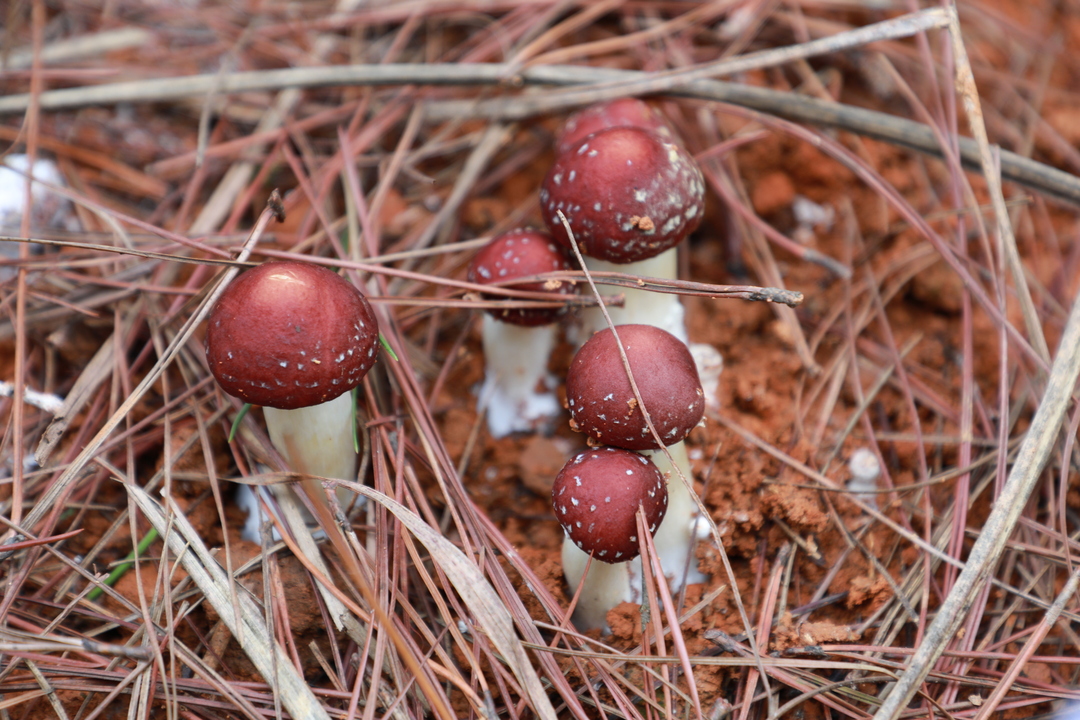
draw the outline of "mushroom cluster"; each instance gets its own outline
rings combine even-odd
[[[666,478],[666,518],[655,532],[655,550],[673,593],[688,583],[702,582],[705,578],[697,569],[693,553],[698,508],[689,488],[690,466],[683,441],[704,416],[705,398],[692,357],[686,345],[667,331],[648,325],[621,325],[594,334],[576,353],[567,375],[566,389],[572,427],[588,435],[591,442],[641,452]],[[589,553],[568,529],[563,548],[564,573],[572,588],[584,583],[574,619],[581,628],[604,627],[605,614],[615,605],[636,594],[637,566],[611,554],[602,557],[597,551],[592,557],[607,563],[621,563],[622,567],[607,568],[595,563],[586,577],[582,578]],[[553,496],[557,516],[563,521],[558,497]]]
[[[698,227],[704,214],[704,181],[700,169],[659,112],[638,98],[625,98],[588,107],[570,116],[558,140],[555,163],[547,174],[540,190],[541,213],[551,235],[518,230],[496,239],[478,253],[469,270],[470,282],[491,283],[549,270],[574,268],[567,256],[576,246],[590,272],[613,272],[668,280],[677,278],[676,246]],[[556,328],[514,330],[504,325],[539,326],[540,322],[527,311],[502,311],[485,316],[483,337],[487,371],[483,388],[489,429],[494,437],[535,429],[556,414],[547,391],[536,392],[537,382],[543,377]],[[645,324],[659,327],[688,343],[683,307],[677,295],[635,288],[621,288],[625,304],[607,308],[614,324]],[[528,261],[533,272],[525,272],[525,258],[510,257],[509,243],[521,232],[544,237],[533,248],[562,246],[565,252]],[[691,345],[702,383],[714,391],[723,360],[711,345]],[[608,325],[601,308],[584,308],[580,313],[580,342]],[[499,351],[504,348],[523,360],[508,371]],[[554,291],[561,293],[573,292],[573,284],[563,283]],[[492,262],[506,254],[497,274]],[[543,322],[554,322],[558,317],[548,314]],[[531,354],[531,367],[524,359]]]
[[[358,385],[375,362],[379,331],[374,311],[360,291],[334,272],[313,264],[287,261],[264,263],[240,275],[224,291],[209,315],[205,344],[208,366],[223,390],[245,402],[262,406],[270,439],[294,471],[310,476],[355,480],[354,414],[350,391]]]
[[[565,532],[563,559],[565,576],[579,595],[573,621],[582,629],[606,626],[606,612],[617,603],[640,597],[640,565],[635,541],[586,538],[587,529],[626,532],[639,505],[647,511],[652,499],[629,489],[611,490],[625,481],[613,457],[650,468],[662,479],[664,512],[654,521],[656,553],[672,590],[703,579],[692,554],[699,509],[690,489],[690,467],[683,440],[702,419],[707,400],[714,392],[722,360],[711,345],[688,348],[683,309],[677,295],[624,287],[625,306],[608,308],[615,333],[599,308],[582,311],[582,344],[565,379],[572,428],[588,435],[590,445],[608,446],[576,457],[559,473],[552,500]],[[579,251],[588,270],[666,279],[677,277],[676,246],[698,227],[704,214],[704,183],[701,171],[659,112],[638,99],[623,99],[586,108],[570,117],[558,142],[556,159],[540,190],[541,213],[550,235],[520,230],[497,238],[479,252],[468,270],[471,283],[490,284],[573,267],[565,253]],[[494,437],[536,429],[540,419],[555,413],[545,380],[547,361],[554,339],[554,313],[542,315],[525,309],[498,309],[484,317],[483,340],[487,371],[481,402],[486,401],[489,431]],[[556,283],[554,287],[534,286],[520,289],[569,293],[570,283]],[[587,513],[577,504],[601,496],[605,502],[588,502]],[[634,389],[623,362],[627,363],[638,387]],[[619,509],[608,499],[623,494]],[[573,490],[569,505],[562,497]]]

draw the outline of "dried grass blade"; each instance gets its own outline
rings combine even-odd
[[[231,165],[225,176],[216,187],[190,229],[190,234],[197,235],[212,232],[226,219],[236,198],[244,191],[255,172],[256,167],[252,159],[258,156],[265,146],[252,144],[244,153],[241,161]],[[255,130],[255,134],[261,134],[277,130],[292,113],[302,96],[299,87],[287,87],[279,94],[270,110],[266,112]],[[332,35],[325,34],[315,37],[311,55],[312,62],[321,62],[332,49],[334,40]],[[338,0],[331,18],[350,12],[359,4],[359,0]],[[225,94],[228,90],[214,82],[206,90],[206,105],[208,109],[212,94]],[[211,79],[220,78],[223,84],[229,73],[211,74]],[[200,161],[206,146],[200,145],[199,152]]]
[[[52,41],[48,47],[41,48],[40,59],[43,64],[72,62],[101,55],[105,53],[141,46],[153,38],[154,34],[142,28],[129,27],[78,36],[59,41]],[[33,60],[33,48],[18,48],[1,62],[5,71],[30,68]]]
[[[106,339],[80,374],[74,385],[68,393],[60,410],[44,432],[34,454],[39,466],[47,467],[50,456],[71,422],[82,410],[101,384],[112,373],[115,333]]]
[[[1021,672],[1031,660],[1035,652],[1039,648],[1049,632],[1057,622],[1066,604],[1072,599],[1080,585],[1080,567],[1070,575],[1069,579],[1051,607],[1025,644],[1023,649],[1000,682],[996,685],[990,696],[979,710],[974,720],[988,720],[995,712],[1007,693],[1012,689]]]
[[[948,6],[946,10],[949,23],[948,28],[955,62],[956,86],[961,95],[969,122],[969,128],[978,146],[980,164],[997,223],[999,251],[1005,256],[1015,287],[1025,325],[1033,346],[1044,360],[1049,360],[1050,353],[1028,285],[1013,230],[1005,203],[1001,183],[1000,160],[995,158],[991,151],[974,77],[963,41],[956,6]]]
[[[529,696],[529,702],[539,717],[555,720],[556,714],[537,673],[520,640],[514,631],[512,618],[500,599],[476,565],[465,556],[463,552],[409,509],[388,496],[371,488],[353,483],[346,483],[348,488],[379,503],[393,514],[425,547],[452,583],[455,589],[473,614],[478,626],[482,628]]]
[[[59,720],[68,720],[68,716],[57,694],[56,689],[49,681],[33,661],[26,657],[24,662],[43,692],[47,698],[49,703]]]
[[[636,515],[639,536],[648,548],[647,557],[642,557],[651,565],[652,573],[656,580],[657,591],[660,596],[661,606],[668,623],[673,649],[686,679],[687,690],[695,717],[703,718],[699,695],[691,661],[677,613],[675,604],[656,553],[652,535],[644,531],[646,526],[642,509],[639,507]]]
[[[495,122],[486,129],[466,161],[448,197],[423,233],[411,246],[414,250],[429,247],[441,233],[445,234],[452,218],[457,216],[462,204],[471,192],[476,182],[499,150],[505,146],[512,134],[512,128]]]
[[[128,102],[167,102],[204,94],[221,82],[220,93],[314,87],[417,84],[436,85],[495,85],[505,81],[506,64],[404,64],[366,65],[281,69],[235,73],[221,77],[214,74],[160,78],[53,90],[40,93],[40,108],[48,110]],[[923,124],[879,112],[758,87],[707,79],[693,81],[670,88],[668,95],[718,101],[771,113],[790,120],[840,128],[936,156],[942,153],[933,132]],[[1000,151],[1001,174],[1006,178],[1073,204],[1080,204],[1080,180],[1071,174],[1008,151]],[[519,99],[496,98],[489,100],[448,101],[426,106],[425,115],[428,120],[455,118],[519,119],[556,110],[550,105],[521,109]],[[647,72],[583,66],[541,66],[524,69],[516,79],[528,85],[579,85],[649,78]],[[965,167],[981,169],[979,149],[975,139],[959,138],[961,157]],[[31,101],[28,93],[0,97],[0,115],[24,112]],[[636,86],[622,92],[628,96],[637,91]]]
[[[600,80],[588,83],[587,87],[551,92],[524,99],[517,99],[518,107],[532,105],[543,112],[610,100],[629,95],[641,95],[666,92],[699,80],[730,76],[761,69],[781,66],[799,59],[806,59],[866,45],[873,42],[906,37],[926,31],[945,27],[950,20],[941,8],[930,8],[830,36],[777,48],[772,48],[731,57],[724,57],[716,61],[688,68],[646,73],[623,80]]]
[[[308,685],[292,664],[288,655],[267,633],[260,610],[245,593],[232,593],[230,579],[224,569],[211,555],[197,532],[177,508],[167,518],[161,507],[142,489],[133,485],[125,485],[129,494],[148,520],[157,530],[172,552],[177,556],[194,583],[198,586],[264,679],[292,716],[298,718],[325,718],[329,720],[329,716]],[[233,613],[233,598],[239,610],[239,618]]]

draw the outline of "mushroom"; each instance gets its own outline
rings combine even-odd
[[[558,474],[552,488],[552,501],[555,513],[566,534],[563,550],[563,566],[568,582],[575,592],[582,583],[573,619],[578,629],[605,628],[607,611],[622,601],[640,602],[640,565],[636,513],[639,506],[643,508],[645,521],[654,536],[667,511],[668,493],[663,476],[654,464],[637,453],[611,447],[604,447],[583,452],[569,461]]]
[[[877,480],[881,473],[881,467],[877,456],[871,449],[863,447],[856,450],[849,459],[848,466],[851,476],[847,484],[847,489],[855,497],[861,500],[867,505],[873,508],[877,508]]]
[[[637,127],[654,133],[667,142],[678,143],[675,135],[661,113],[654,108],[638,98],[626,97],[607,102],[591,105],[573,114],[566,120],[556,145],[556,152],[559,156],[573,149],[590,134],[614,127]]]
[[[669,498],[668,519],[656,533],[656,551],[674,593],[686,583],[702,582],[705,578],[697,569],[693,553],[698,507],[683,479],[692,480],[691,469],[683,440],[704,416],[705,398],[691,354],[685,344],[668,332],[650,325],[618,325],[616,330],[644,405],[667,452],[662,449],[650,431],[631,385],[611,328],[596,333],[578,350],[567,373],[566,392],[572,427],[588,435],[592,442],[641,451],[666,474]]]
[[[684,149],[648,129],[620,125],[589,134],[570,150],[559,155],[545,179],[540,192],[541,211],[554,239],[570,248],[571,241],[559,213],[564,215],[590,270],[620,272],[642,276],[673,279],[677,276],[675,246],[697,228],[703,216],[704,186],[702,174],[692,157]],[[683,308],[677,296],[627,288],[624,308],[609,308],[614,324],[643,323],[659,326],[683,340],[687,337],[683,319]],[[585,334],[607,326],[600,312],[584,313]]]
[[[483,317],[482,340],[485,359],[485,380],[480,393],[481,403],[485,406],[489,433],[496,439],[515,432],[529,431],[560,413],[560,404],[548,388],[556,384],[547,377],[547,365],[556,337],[556,322],[565,311],[565,307],[552,308],[498,308],[489,310]],[[496,237],[475,255],[468,270],[468,281],[479,284],[490,284],[555,271],[572,269],[568,259],[547,233],[528,229],[516,229]],[[517,285],[514,289],[559,294],[575,293],[574,283],[555,281]],[[537,385],[544,385],[544,391],[538,392]],[[485,296],[494,299],[505,299],[498,296]]]
[[[330,270],[312,264],[288,261],[265,263],[240,275],[226,289],[209,315],[205,345],[208,365],[224,391],[250,404],[263,406],[268,432],[275,447],[295,471],[312,476],[354,480],[357,467],[354,440],[355,415],[349,391],[357,386],[375,362],[379,334],[377,320],[367,300],[358,289]]]

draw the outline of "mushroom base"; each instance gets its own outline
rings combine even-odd
[[[600,628],[604,633],[611,632],[605,617],[609,611],[622,602],[641,603],[641,556],[627,562],[611,564],[596,560],[589,566],[589,555],[575,545],[568,536],[563,538],[562,557],[564,573],[572,593],[576,593],[579,585],[583,583],[572,618],[573,625],[580,631]],[[589,571],[586,577],[585,570],[588,565]]]
[[[486,410],[488,428],[492,437],[499,438],[515,432],[532,432],[560,414],[562,409],[555,395],[549,392],[536,392],[537,385],[552,386],[547,371],[548,359],[555,344],[557,325],[525,327],[503,322],[485,314],[483,318],[482,337],[486,369],[484,382],[479,394],[481,410]]]

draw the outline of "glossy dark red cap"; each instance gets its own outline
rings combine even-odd
[[[377,359],[378,322],[367,300],[356,287],[326,268],[312,264],[287,261],[265,263],[241,274],[226,289],[209,315],[206,339],[207,360],[212,373],[226,392],[252,404],[291,410],[327,402],[357,386]]]
[[[634,450],[659,449],[648,428],[629,381],[612,330],[608,328],[593,335],[577,352],[567,373],[566,386],[567,400],[573,426],[603,444]],[[616,327],[640,393],[658,433],[666,446],[682,441],[704,416],[704,395],[693,359],[685,344],[665,330],[648,325],[627,324]]]
[[[469,266],[468,281],[479,284],[491,284],[544,273],[573,269],[564,252],[546,232],[527,229],[516,229],[497,236],[477,252]],[[565,311],[565,307],[547,309],[541,308],[499,309],[487,311],[500,321],[525,326],[545,325],[556,321]],[[516,289],[533,292],[544,292],[563,295],[576,293],[576,286],[569,282],[554,281],[550,283],[531,283],[512,286]],[[508,299],[504,296],[485,295],[489,299]]]
[[[639,504],[643,507],[647,526],[653,535],[663,520],[667,510],[668,494],[665,479],[654,463],[639,454],[616,448],[606,447],[587,451],[570,460],[557,475],[552,491],[552,501],[556,516],[567,534],[577,547],[599,560],[610,563],[626,562],[640,554],[635,515]]]
[[[562,211],[583,254],[614,263],[630,263],[649,259],[675,246],[700,225],[704,208],[704,181],[694,159],[683,149],[649,131],[634,127],[616,127],[589,135],[571,151],[559,155],[544,181],[540,193],[541,213],[555,241],[569,248],[569,237],[557,214]]]

